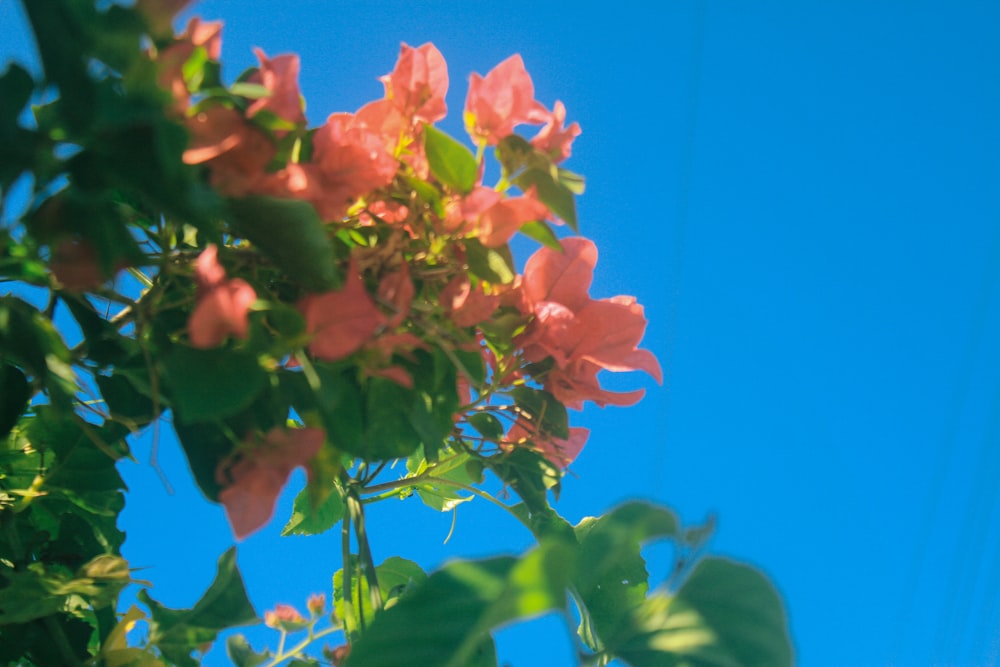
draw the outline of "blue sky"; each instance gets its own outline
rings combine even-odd
[[[1000,5],[983,2],[665,2],[655,15],[637,4],[536,3],[532,6],[459,2],[286,3],[208,0],[194,9],[208,19],[224,19],[223,57],[230,79],[255,62],[250,47],[302,56],[301,86],[314,124],[333,111],[352,111],[383,93],[375,78],[391,70],[401,43],[435,42],[450,65],[449,118],[442,127],[461,137],[460,115],[468,72],[484,73],[513,52],[521,52],[543,104],[561,99],[583,131],[566,166],[588,177],[588,191],[578,203],[581,231],[601,248],[593,295],[636,294],[651,320],[645,345],[660,357],[668,379],[662,388],[638,376],[612,380],[617,387],[648,386],[647,399],[634,409],[591,408],[571,418],[593,431],[556,508],[570,520],[605,511],[628,497],[670,504],[691,524],[713,513],[720,523],[711,550],[755,563],[771,575],[785,597],[800,665],[996,665],[1000,651],[1000,283]],[[190,606],[211,579],[216,558],[232,541],[220,509],[201,500],[167,426],[162,428],[158,457],[175,491],[169,495],[149,465],[149,437],[135,445],[140,464],[122,470],[132,490],[124,517],[127,559],[157,585],[153,595],[172,606]],[[438,516],[414,499],[375,508],[370,521],[376,560],[396,554],[433,566],[452,555],[477,556],[525,548],[531,537],[484,502],[464,505],[448,545],[449,516]],[[337,563],[338,537],[275,539],[291,504],[289,494],[271,527],[241,544],[239,559],[259,612],[280,601],[302,604],[309,592],[327,590]],[[501,657],[515,665],[571,665],[571,653],[559,618],[500,633]],[[0,58],[31,58],[17,3],[0,0]],[[654,550],[651,564],[666,567],[663,550]],[[218,651],[207,664],[225,664]]]

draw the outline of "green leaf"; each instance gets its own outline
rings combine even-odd
[[[509,284],[515,279],[515,271],[513,267],[513,261],[507,246],[500,248],[490,248],[483,245],[476,239],[470,238],[465,239],[466,258],[472,273],[482,279],[494,284]]]
[[[145,395],[129,380],[127,376],[119,373],[114,373],[109,376],[95,375],[94,378],[112,416],[123,418],[130,421],[135,427],[141,427],[153,421],[154,417],[153,401]]]
[[[526,191],[533,185],[536,189],[537,198],[549,208],[551,212],[568,224],[574,232],[578,231],[574,194],[566,185],[554,178],[550,170],[533,168],[525,171],[516,178],[515,182],[521,189]]]
[[[315,391],[309,384],[303,372],[279,370],[279,384],[283,395],[300,415],[318,413],[327,432],[327,439],[339,449],[354,455],[360,455],[364,452],[365,432],[364,412],[361,401],[361,390],[353,369],[326,364],[315,364],[315,370],[321,384]]]
[[[576,195],[582,195],[585,190],[585,180],[583,176],[562,168],[558,168],[558,181],[571,192]]]
[[[165,658],[183,667],[196,667],[197,663],[191,656],[192,652],[215,640],[219,631],[232,627],[254,623],[258,620],[255,612],[247,596],[243,581],[235,562],[235,548],[231,548],[220,557],[215,579],[203,596],[192,609],[177,610],[164,607],[151,598],[145,590],[140,590],[138,598],[149,607],[152,618],[149,625],[149,638],[151,643],[157,646]]]
[[[507,623],[530,618],[550,610],[564,608],[569,569],[572,565],[573,550],[561,541],[543,544],[520,558],[500,557],[477,561],[458,561],[450,563],[433,574],[410,594],[375,618],[364,634],[354,644],[345,666],[407,667],[414,665],[461,667],[471,664],[489,664],[492,648],[489,632]]]
[[[187,424],[178,419],[174,419],[174,427],[198,486],[208,499],[217,500],[221,487],[215,475],[219,462],[230,454],[235,446],[226,430],[213,422],[204,422]]]
[[[5,439],[27,407],[31,397],[31,388],[24,374],[16,367],[0,363],[0,395],[4,397],[0,401],[0,440]]]
[[[250,99],[256,99],[270,97],[273,93],[264,85],[246,82],[238,82],[233,84],[229,87],[229,91],[234,95],[241,96]]]
[[[524,386],[515,388],[511,393],[517,406],[529,415],[531,420],[545,433],[560,439],[569,439],[568,415],[565,407],[553,395],[548,392]]]
[[[19,367],[43,382],[53,402],[62,408],[68,408],[72,403],[76,388],[76,380],[70,362],[70,353],[52,322],[34,307],[22,300],[11,296],[0,297],[0,360]]]
[[[266,650],[262,653],[256,653],[251,647],[249,643],[243,635],[238,634],[227,637],[226,648],[227,654],[235,667],[256,667],[270,660],[272,656],[270,652]]]
[[[458,487],[438,481],[431,480],[418,483],[415,487],[420,498],[427,506],[440,512],[451,511],[460,504],[472,500],[474,496],[470,495]],[[471,487],[474,483],[467,465],[472,459],[468,454],[462,453],[443,460],[429,469],[429,474],[436,478],[450,481]]]
[[[607,649],[634,667],[723,667],[733,665],[752,667],[785,667],[793,664],[793,652],[782,602],[777,592],[765,576],[754,568],[722,558],[706,558],[698,563],[689,577],[673,597],[656,593],[631,612],[621,624],[618,632],[606,641]]]
[[[475,412],[467,419],[470,425],[485,438],[492,440],[498,440],[503,437],[505,431],[503,426],[495,416],[486,412]]]
[[[425,127],[424,138],[425,150],[431,172],[437,179],[464,194],[469,192],[474,188],[478,173],[478,166],[472,152],[462,144],[445,133],[428,124]]]
[[[311,204],[306,201],[257,196],[229,200],[229,205],[235,216],[233,224],[238,232],[253,243],[257,248],[291,278],[310,291],[321,292],[339,287],[340,279],[333,247],[328,238],[326,227]]]
[[[541,221],[534,221],[526,223],[520,227],[519,231],[530,238],[537,241],[546,247],[562,252],[562,247],[557,237],[549,225]]]
[[[28,102],[34,87],[34,81],[30,74],[22,67],[16,63],[10,63],[7,69],[0,78],[0,136],[11,132],[12,126],[16,126],[18,117]]]
[[[282,530],[281,535],[314,535],[327,531],[343,518],[345,507],[343,500],[336,490],[329,492],[326,497],[318,507],[313,507],[309,488],[304,488],[296,497],[293,504],[292,516]]]
[[[0,625],[20,623],[47,616],[65,610],[69,596],[81,596],[87,604],[95,608],[106,607],[114,602],[118,594],[130,581],[127,561],[116,556],[102,555],[88,562],[75,576],[66,572],[57,566],[46,567],[42,562],[33,563],[20,571],[0,564],[0,577],[5,583],[4,588],[0,589]]]
[[[223,347],[204,350],[178,345],[173,347],[163,358],[167,381],[171,389],[172,405],[186,423],[223,418],[234,414],[250,405],[266,386],[268,377],[255,355]]]
[[[374,615],[369,593],[367,578],[359,575],[357,557],[351,557],[352,614],[348,614],[345,603],[343,570],[338,570],[333,577],[333,606],[336,617],[343,620],[345,629],[352,637],[357,636],[361,627],[360,616],[363,612],[366,621],[370,623]],[[426,580],[427,576],[418,564],[396,556],[387,559],[375,568],[384,608],[390,608],[411,593],[414,587]]]
[[[574,583],[589,612],[590,623],[581,623],[581,634],[586,640],[592,629],[602,638],[613,635],[622,621],[632,609],[644,602],[648,588],[648,574],[640,549],[645,542],[655,539],[679,537],[678,522],[674,514],[668,509],[641,502],[633,502],[618,507],[602,517],[584,519],[574,528],[579,545],[577,567],[573,576]]]
[[[522,447],[516,447],[510,452],[492,457],[486,460],[489,467],[520,496],[531,513],[543,515],[551,511],[547,501],[546,491],[553,489],[557,494],[562,474],[559,469],[538,452]]]

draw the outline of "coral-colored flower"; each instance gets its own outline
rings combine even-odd
[[[392,182],[399,164],[388,149],[382,136],[350,113],[332,114],[323,126],[318,129],[314,137],[312,162],[304,165],[290,165],[281,178],[290,196],[311,201],[324,220],[339,220],[355,200]]]
[[[579,124],[575,122],[565,128],[566,109],[562,102],[557,100],[552,111],[543,127],[530,142],[534,147],[551,158],[556,164],[568,158],[571,153],[571,145],[573,141],[581,132]]]
[[[569,427],[569,436],[566,440],[536,431],[531,425],[519,419],[510,429],[505,438],[508,447],[519,446],[531,446],[537,450],[554,465],[560,468],[566,468],[575,460],[585,445],[590,433],[589,429],[577,427]]]
[[[394,328],[400,325],[409,313],[411,304],[415,293],[415,289],[409,275],[409,268],[407,263],[403,262],[397,270],[383,277],[379,284],[377,295],[382,304],[393,309],[394,313],[387,323],[387,327]]]
[[[307,608],[312,616],[316,617],[322,615],[326,608],[326,597],[324,593],[315,593],[310,595],[307,601]]]
[[[587,295],[597,257],[596,246],[587,239],[571,238],[562,241],[563,253],[542,247],[526,264],[521,289],[524,297],[521,307],[533,317],[524,335],[518,338],[526,359],[538,362],[550,357],[555,364],[541,379],[545,388],[568,407],[580,409],[586,399],[600,404],[630,405],[642,398],[643,390],[621,393],[609,392],[600,387],[597,377],[599,370],[624,371],[643,370],[662,383],[662,371],[653,353],[638,348],[646,327],[643,309],[633,297],[621,296],[594,301]]]
[[[512,134],[514,126],[523,123],[546,123],[548,113],[544,107],[535,100],[533,83],[519,54],[515,54],[498,65],[484,77],[474,73],[470,77],[469,89],[466,101],[464,116],[467,131],[476,142],[483,141],[490,145],[495,145],[505,137]]]
[[[286,54],[268,58],[262,49],[255,48],[254,52],[260,61],[260,69],[248,78],[248,82],[262,85],[270,92],[269,96],[257,99],[247,108],[246,115],[251,118],[263,110],[268,110],[280,118],[295,124],[305,122],[298,80],[300,65],[300,58],[294,54]]]
[[[265,168],[276,153],[276,148],[267,136],[249,123],[235,110],[217,106],[206,109],[187,119],[187,127],[190,133],[190,142],[182,157],[186,164],[207,164],[210,168],[210,183],[223,194],[235,197],[257,192],[261,189],[260,183],[266,176]]]
[[[427,123],[433,123],[445,117],[447,112],[445,101],[449,80],[446,63],[440,51],[431,43],[426,43],[415,49],[403,43],[393,72],[380,78],[385,87],[385,96],[404,116],[412,121]]]
[[[282,630],[287,632],[294,631],[304,628],[307,624],[306,620],[297,609],[290,605],[284,604],[276,604],[274,610],[269,610],[264,613],[264,622],[266,626],[275,629]]]
[[[387,320],[368,294],[363,284],[355,262],[352,257],[345,282],[341,289],[306,297],[299,302],[298,307],[305,317],[307,331],[314,336],[308,347],[309,351],[318,358],[329,361],[333,361],[346,357],[359,349],[374,336],[377,331],[386,324]]]
[[[515,197],[505,197],[494,189],[478,185],[472,192],[462,198],[457,207],[454,202],[448,207],[445,224],[448,231],[458,231],[475,232],[482,244],[488,247],[498,247],[508,242],[521,227],[528,222],[543,220],[550,216],[548,208],[536,198],[534,188],[529,189],[524,195]]]
[[[248,313],[250,305],[256,300],[256,291],[242,279],[227,280],[225,271],[218,261],[216,245],[209,245],[196,260],[195,279],[199,286],[198,301],[188,320],[189,339],[193,347],[205,349],[218,346],[230,335],[245,339],[248,332]]]
[[[295,467],[306,465],[319,451],[325,439],[325,431],[314,428],[290,429],[275,427],[266,433],[261,441],[251,440],[238,453],[236,462],[222,461],[216,471],[216,481],[224,487],[219,494],[219,501],[223,504],[230,524],[237,538],[241,539],[265,525],[272,516],[277,498]]]
[[[473,326],[489,318],[496,310],[499,305],[500,299],[498,295],[486,294],[483,290],[481,285],[474,287],[466,274],[461,274],[454,277],[439,294],[439,302],[455,324],[461,327]]]

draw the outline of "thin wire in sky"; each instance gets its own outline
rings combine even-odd
[[[662,408],[659,414],[662,426],[658,432],[667,435],[672,391],[671,383],[684,261],[686,232],[690,207],[690,195],[700,103],[706,24],[707,0],[699,0],[696,5],[693,40],[691,73],[689,77],[683,138],[681,149],[677,209],[674,232],[670,273],[672,286],[672,293],[669,299],[666,320],[666,340],[664,360],[664,374],[667,386]],[[653,468],[653,489],[658,492],[662,489],[665,466],[666,447],[655,447],[655,462]]]
[[[928,529],[920,532],[918,545],[910,559],[900,616],[897,622],[892,648],[892,664],[899,664],[900,653],[912,617],[919,581],[925,581],[928,575],[924,572],[931,539],[940,535],[929,528],[936,525],[941,506],[942,495],[946,480],[951,472],[955,455],[955,447],[959,425],[966,406],[973,373],[981,353],[981,347],[988,313],[995,296],[995,290],[1000,274],[1000,225],[996,225],[975,309],[976,314],[961,359],[957,378],[947,414],[945,425],[933,465],[933,478],[920,516],[924,517]],[[942,616],[942,621],[934,649],[939,648],[947,622]]]

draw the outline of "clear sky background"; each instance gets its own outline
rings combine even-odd
[[[228,79],[256,62],[250,47],[302,55],[301,85],[314,125],[334,111],[352,111],[383,94],[376,77],[391,71],[401,43],[435,42],[450,66],[449,118],[441,127],[459,137],[467,75],[486,72],[515,51],[522,54],[543,104],[560,99],[583,129],[567,167],[588,177],[588,191],[578,202],[581,231],[601,248],[593,295],[636,294],[651,320],[645,345],[659,356],[668,377],[662,388],[640,375],[608,381],[619,387],[647,386],[647,399],[635,408],[591,408],[570,418],[594,431],[555,508],[573,522],[633,497],[670,504],[690,524],[714,514],[720,524],[711,551],[754,563],[770,574],[785,597],[799,663],[808,667],[867,665],[993,665],[1000,654],[1000,99],[1000,3],[984,1],[666,1],[655,11],[648,3],[296,2],[209,0],[194,7],[204,18],[225,20],[223,58]],[[190,607],[212,579],[216,559],[233,541],[220,508],[202,501],[168,427],[162,428],[159,459],[175,491],[170,496],[149,465],[149,436],[134,446],[139,463],[121,466],[131,491],[124,517],[126,558],[156,585],[154,596],[170,606]],[[522,550],[532,542],[525,530],[484,502],[462,506],[451,542],[442,545],[451,523],[414,499],[373,507],[369,524],[376,561],[396,554],[432,567],[452,555],[479,556]],[[240,544],[239,561],[259,613],[281,601],[302,605],[309,592],[327,590],[339,560],[339,534],[277,540],[293,495],[288,493],[270,527]],[[573,665],[561,619],[550,618],[500,633],[500,657],[517,667]],[[18,4],[0,0],[0,56],[32,60]],[[654,550],[651,565],[666,574],[665,552]],[[226,664],[220,648],[206,664]]]

